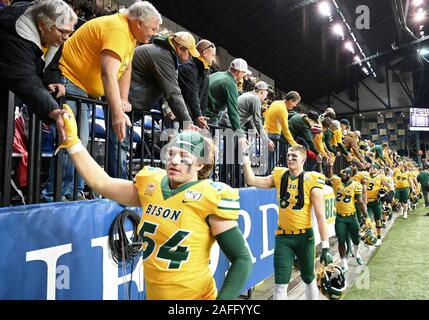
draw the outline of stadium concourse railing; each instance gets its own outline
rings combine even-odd
[[[55,162],[54,185],[54,201],[61,201],[62,169],[62,164],[52,152],[42,152],[42,123],[33,113],[29,113],[27,145],[28,158],[27,167],[27,187],[19,188],[16,181],[19,160],[22,158],[22,154],[14,152],[12,146],[14,141],[16,102],[15,95],[9,91],[6,115],[7,123],[3,148],[0,152],[4,160],[0,169],[3,171],[0,192],[0,206],[6,206],[20,204],[33,204],[42,202],[41,189],[48,176],[50,160],[53,156]],[[128,176],[130,180],[144,165],[162,166],[159,156],[159,151],[167,141],[159,138],[164,130],[164,120],[160,126],[154,121],[161,118],[160,113],[154,109],[149,112],[143,112],[140,128],[140,136],[135,137],[134,123],[135,113],[131,111],[130,118],[133,127],[130,136],[130,146],[133,146],[127,160],[128,168]],[[244,187],[244,181],[242,172],[241,159],[237,145],[237,139],[230,128],[224,126],[210,125],[210,132],[216,143],[218,149],[215,167],[210,178],[216,181],[224,182],[234,187]],[[104,115],[105,119],[100,121],[108,123],[110,114],[106,101],[73,95],[68,95],[59,100],[61,106],[65,100],[76,101],[78,113],[76,117],[80,129],[80,112],[82,103],[86,103],[91,108],[90,135],[87,149],[100,165],[107,169],[109,155],[109,147],[108,143],[109,127],[105,126],[104,137],[97,133],[97,107],[103,107],[107,111]],[[248,138],[252,146],[250,154],[253,167],[257,175],[267,175],[268,151],[267,147],[256,134],[248,132]],[[286,166],[286,152],[289,145],[283,140],[275,140],[275,150],[270,168],[274,166]],[[342,158],[337,161],[333,172],[337,172],[345,166]],[[77,199],[77,173],[75,169],[74,190],[73,199]],[[118,151],[117,176],[119,175],[121,156],[119,147]],[[98,197],[91,190],[87,190],[92,197]],[[147,117],[149,121],[146,126],[145,122]],[[67,152],[62,149],[58,152]],[[54,145],[59,145],[57,140]]]

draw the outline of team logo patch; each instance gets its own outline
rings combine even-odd
[[[146,188],[144,195],[153,195],[153,194],[155,190],[155,185],[153,184],[149,184]]]
[[[187,190],[184,196],[184,201],[200,201],[203,196],[203,194],[199,192],[196,192],[191,190]]]

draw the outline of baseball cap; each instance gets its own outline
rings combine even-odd
[[[348,127],[350,127],[350,124],[348,120],[347,119],[343,119],[339,121],[341,122],[339,123],[346,125]]]
[[[318,122],[318,120],[319,116],[317,112],[313,111],[309,111],[307,115],[308,117],[309,118],[314,121],[317,122]]]
[[[267,90],[269,89],[269,85],[265,82],[264,81],[260,81],[256,83],[255,86],[254,90]]]
[[[237,58],[233,60],[230,65],[230,68],[232,68],[239,71],[246,72],[246,74],[251,75],[252,73],[249,69],[248,71],[248,66],[247,62],[243,59],[241,58]]]
[[[181,31],[182,32],[177,32],[173,34],[173,40],[179,44],[187,49],[193,57],[199,57],[200,53],[197,51],[194,37],[189,32]]]
[[[353,170],[349,167],[346,168],[341,171],[344,172],[345,172],[352,176],[353,176]]]

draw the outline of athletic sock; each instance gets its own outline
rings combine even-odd
[[[287,294],[288,284],[274,284],[274,289],[273,300],[288,300]]]
[[[307,300],[318,300],[319,294],[319,290],[317,284],[316,278],[309,284],[305,284],[305,295]]]

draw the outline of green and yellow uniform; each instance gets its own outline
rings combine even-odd
[[[381,207],[381,203],[378,199],[378,191],[382,188],[385,177],[384,175],[378,175],[374,176],[370,175],[368,181],[367,185],[367,189],[368,205],[367,203],[368,214],[376,220],[380,220],[382,213]]]
[[[355,245],[359,245],[359,224],[355,210],[355,200],[362,195],[362,185],[355,181],[351,180],[345,185],[338,176],[333,176],[331,179],[332,184],[336,197],[336,207],[337,215],[335,223],[335,231],[340,245],[345,245],[347,238],[347,233],[348,231],[352,240]]]
[[[397,167],[394,171],[395,189],[395,196],[399,201],[400,202],[404,204],[408,203],[408,201],[410,190],[409,178],[411,173],[407,171],[403,172],[398,168]]]
[[[209,267],[210,251],[215,239],[207,222],[210,215],[215,215],[223,219],[238,220],[239,204],[239,194],[237,189],[233,189],[227,185],[209,180],[202,180],[190,182],[176,189],[170,189],[168,179],[165,171],[157,168],[145,167],[136,175],[136,186],[142,207],[142,217],[138,230],[143,240],[144,245],[143,256],[147,299],[165,300],[182,299],[191,300],[198,299],[203,300],[216,298],[217,294],[216,285]]]
[[[323,189],[325,179],[323,175],[315,172],[304,172],[298,177],[289,176],[285,194],[280,194],[282,177],[288,170],[287,168],[275,167],[272,174],[277,192],[277,198],[279,202],[278,229],[276,232],[274,254],[275,284],[285,284],[289,283],[295,255],[298,259],[300,265],[301,277],[306,284],[310,283],[314,278],[314,262],[315,256],[314,245],[314,235],[312,227],[312,212],[311,191],[315,188]]]
[[[366,200],[366,190],[367,182],[370,176],[368,172],[366,171],[358,171],[351,179],[362,185],[362,196],[364,200],[365,202]],[[358,221],[362,218],[362,214],[359,206],[355,200],[355,207],[357,215]],[[365,188],[363,187],[364,185],[365,187]]]

